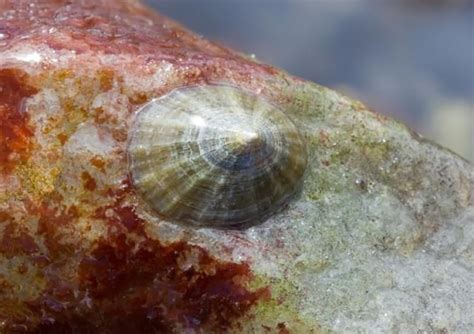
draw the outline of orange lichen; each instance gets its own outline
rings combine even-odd
[[[113,86],[114,74],[113,70],[107,69],[101,69],[98,74],[99,79],[100,83],[100,87],[102,91],[106,91],[110,90]]]
[[[98,107],[93,109],[94,117],[95,122],[98,124],[102,124],[106,122],[107,120],[107,116],[103,108],[102,107]]]
[[[22,71],[14,69],[1,69],[0,72],[0,172],[11,172],[18,162],[24,161],[29,157],[32,147],[32,139],[33,131],[28,122],[28,117],[26,113],[22,111],[22,103],[24,99],[37,93],[37,90],[28,83],[28,75]]]
[[[88,190],[89,191],[93,191],[96,189],[97,185],[95,180],[88,172],[84,172],[81,174],[81,178],[83,182],[84,189]]]
[[[102,172],[105,172],[105,161],[100,156],[96,156],[91,159],[90,160],[91,164],[96,168]]]
[[[139,105],[143,104],[149,100],[149,99],[148,95],[144,92],[138,92],[128,97],[131,104]]]
[[[0,223],[3,222],[10,220],[12,218],[7,212],[1,211],[0,212]]]
[[[61,145],[64,145],[66,142],[68,138],[68,137],[65,133],[61,133],[57,135],[58,140],[60,141]]]

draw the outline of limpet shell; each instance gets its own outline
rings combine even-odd
[[[128,151],[131,177],[136,190],[158,215],[176,222],[198,226],[223,227],[236,227],[260,223],[287,204],[300,187],[307,164],[307,154],[303,139],[295,125],[284,112],[260,96],[232,86],[216,85],[205,85],[177,89],[162,97],[149,102],[138,111],[129,140]]]

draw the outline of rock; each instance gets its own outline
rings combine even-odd
[[[466,333],[474,331],[474,168],[468,161],[426,140],[395,121],[367,110],[361,103],[209,42],[134,1],[100,1],[94,3],[57,1],[5,2],[0,3],[0,330],[4,332],[176,332],[309,333],[332,332]],[[284,111],[296,124],[307,145],[309,160],[300,195],[262,223],[243,229],[196,228],[160,216],[136,193],[130,174],[127,154],[129,133],[137,112],[146,102],[185,86],[202,86],[212,84],[230,85],[258,95]]]

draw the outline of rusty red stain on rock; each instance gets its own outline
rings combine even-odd
[[[182,242],[175,243],[167,246],[161,245],[158,241],[148,240],[138,244],[129,240],[123,233],[109,239],[98,242],[94,250],[81,263],[79,272],[82,290],[87,290],[94,302],[98,304],[101,314],[97,314],[95,319],[87,319],[94,322],[105,316],[113,328],[144,332],[153,328],[165,331],[176,329],[176,324],[180,324],[187,328],[203,328],[210,326],[215,329],[224,330],[230,327],[233,321],[244,314],[262,298],[268,297],[268,290],[249,291],[244,284],[252,277],[248,265],[217,261],[201,248]],[[197,253],[197,263],[191,266],[182,268],[179,264],[179,259],[182,255],[191,252]]]
[[[83,182],[84,189],[88,190],[89,191],[94,191],[96,188],[97,187],[95,179],[87,172],[83,172],[81,175],[81,178]]]
[[[67,282],[54,265],[47,272],[48,286],[41,297],[28,304],[32,314],[41,314],[41,322],[37,329],[50,333],[78,331],[91,331],[101,327],[105,332],[122,333],[170,332],[184,328],[200,330],[206,328],[221,332],[230,328],[260,301],[270,298],[269,288],[262,288],[252,291],[246,286],[253,277],[248,264],[227,262],[216,259],[201,247],[183,242],[177,242],[167,245],[146,237],[141,241],[134,241],[125,233],[111,233],[96,241],[90,251],[76,253],[79,265]],[[52,263],[58,263],[59,252],[52,253]],[[192,254],[192,261],[186,262],[186,254]],[[58,216],[66,217],[67,213]]]
[[[144,221],[140,218],[139,218],[135,212],[135,208],[127,205],[122,206],[120,198],[113,204],[108,206],[102,207],[97,209],[94,216],[96,218],[102,219],[112,226],[119,227],[125,227],[127,231],[132,232],[143,233],[143,229],[142,231]]]
[[[114,333],[147,332],[170,332],[181,328],[199,329],[208,328],[214,331],[224,331],[230,328],[260,301],[271,297],[267,287],[252,290],[247,287],[253,276],[248,264],[228,262],[216,259],[203,248],[183,241],[165,245],[157,240],[150,239],[142,229],[145,221],[138,217],[133,206],[124,203],[131,190],[125,181],[123,187],[119,190],[109,192],[114,200],[113,204],[100,210],[96,216],[97,224],[113,224],[126,227],[122,229],[109,229],[105,235],[97,240],[89,250],[81,250],[61,241],[62,231],[72,225],[78,213],[74,207],[59,209],[50,206],[61,200],[60,196],[52,196],[47,203],[38,209],[40,216],[38,229],[48,249],[50,260],[46,277],[48,286],[41,297],[28,304],[32,314],[41,314],[41,323],[37,329],[46,332],[91,331],[98,328]],[[59,264],[73,254],[79,265],[66,282]],[[140,233],[140,242],[131,237],[131,231]],[[192,260],[185,260],[189,253]],[[110,209],[113,214],[105,214]]]
[[[90,159],[90,163],[96,168],[102,172],[104,173],[105,171],[105,161],[100,156],[96,156]]]
[[[0,72],[0,172],[10,172],[18,162],[27,159],[31,151],[33,131],[28,123],[28,117],[21,109],[21,104],[24,99],[36,93],[36,89],[30,86],[27,82],[27,75],[22,71],[14,69],[1,69]]]
[[[59,199],[53,198],[48,201],[45,201],[37,211],[39,215],[38,228],[38,234],[43,236],[45,245],[49,252],[49,256],[53,258],[56,256],[64,257],[70,254],[74,254],[75,248],[73,244],[64,243],[62,240],[66,232],[61,229],[72,224],[79,215],[75,206],[72,206],[64,210],[56,209],[53,205]]]
[[[62,145],[64,145],[66,142],[68,138],[67,134],[61,133],[57,135],[57,138],[61,144]]]
[[[127,204],[123,203],[126,196],[132,192],[131,186],[129,180],[124,180],[120,188],[107,190],[106,195],[114,200],[110,205],[97,208],[93,217],[97,219],[100,219],[108,223],[110,227],[121,228],[125,228],[129,232],[134,232],[138,234],[145,234],[143,228],[145,221],[138,216],[135,211],[135,207]]]
[[[0,254],[2,254],[9,258],[20,255],[21,254],[30,255],[39,251],[39,248],[34,239],[27,231],[23,231],[20,227],[12,223],[8,223],[3,230],[3,235],[0,241]]]

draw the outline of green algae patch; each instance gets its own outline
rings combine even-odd
[[[320,334],[331,333],[331,331],[324,329],[311,318],[302,314],[298,309],[298,301],[302,300],[304,292],[298,290],[297,287],[287,280],[276,278],[272,278],[265,276],[259,276],[254,279],[252,283],[252,289],[257,289],[263,286],[267,286],[271,287],[271,299],[259,303],[254,309],[251,316],[253,318],[243,326],[244,332],[281,333],[303,333]]]

